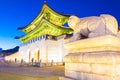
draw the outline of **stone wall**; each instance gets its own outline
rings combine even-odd
[[[120,52],[114,51],[100,51],[98,52],[89,52],[73,53],[68,54],[70,55],[65,56],[64,60],[65,62],[65,77],[60,79],[63,80],[70,80],[68,79],[75,80],[120,80],[120,56]]]
[[[5,60],[11,62],[15,62],[15,58],[17,63],[19,61],[21,60],[18,58],[18,52],[16,52],[8,56],[5,56]]]
[[[37,56],[36,56],[38,51],[40,52],[39,58],[44,62],[46,62],[46,54],[48,53],[46,52],[46,46],[47,45],[45,41],[45,39],[39,40],[38,41],[35,41],[28,44],[22,45],[22,46],[20,46],[20,48],[19,48],[19,56],[21,56],[22,59],[26,62],[31,62],[32,58],[34,58],[34,62],[36,59]],[[29,55],[30,55],[30,58],[29,58]],[[31,59],[29,60],[29,59]]]
[[[36,57],[38,57],[37,54],[39,50],[40,55],[39,56],[39,60],[40,58],[39,62],[41,60],[42,63],[48,63],[49,66],[49,62],[51,65],[51,62],[54,62],[55,66],[57,64],[61,64],[63,62],[63,58],[66,54],[67,55],[65,51],[64,52],[63,44],[69,40],[64,40],[64,35],[62,36],[57,37],[57,38],[56,40],[48,39],[44,38],[46,37],[42,37],[42,39],[38,40],[32,40],[32,42],[29,42],[21,45],[19,49],[19,54],[20,58],[24,60],[26,62],[31,62],[33,57],[35,62],[36,59],[36,62],[38,58]]]

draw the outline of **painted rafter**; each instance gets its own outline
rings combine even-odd
[[[24,43],[29,41],[38,37],[46,34],[54,36],[57,36],[65,34],[70,34],[74,31],[72,29],[63,27],[57,26],[51,23],[45,19],[42,19],[41,23],[37,26],[39,27],[34,28],[34,29],[24,36],[18,39],[20,40]]]

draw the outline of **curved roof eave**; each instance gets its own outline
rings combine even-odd
[[[56,12],[45,3],[44,3],[41,10],[37,16],[31,21],[33,22],[30,22],[27,26],[23,27],[20,27],[19,30],[23,30],[21,31],[25,32],[25,29],[29,27],[31,25],[38,21],[38,20],[41,16],[43,13],[42,13],[47,6],[48,10],[50,10],[55,14],[59,16],[65,17],[69,17],[71,15],[60,14]]]
[[[51,34],[52,33],[54,36],[57,36],[62,34],[69,33],[69,34],[73,32],[73,30],[71,28],[66,28],[66,27],[59,27],[59,26],[57,26],[49,22],[49,21],[47,21],[46,19],[44,19],[41,21],[41,24],[40,23],[39,26],[34,29],[31,31],[30,32],[23,36],[22,37],[19,37],[19,40],[21,40],[27,38],[32,35],[36,33],[39,32],[39,37],[40,35],[45,35],[46,33],[48,34]],[[52,30],[49,30],[50,29],[52,28],[52,29],[55,29],[59,31],[63,31],[63,33],[62,32],[61,33],[60,32],[58,34],[54,34],[57,33],[56,31],[55,33],[51,32]],[[46,29],[49,30],[50,32],[48,33],[47,32],[44,32],[42,33],[43,30],[46,30]],[[52,27],[47,29],[47,27],[46,28],[43,25],[47,25],[48,27]],[[43,30],[41,29],[44,28]],[[48,25],[49,25],[49,26]],[[41,31],[42,30],[42,31]],[[41,31],[41,32],[40,31]]]

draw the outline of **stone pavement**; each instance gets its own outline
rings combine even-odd
[[[20,74],[30,76],[45,77],[60,76],[64,76],[64,66],[57,66],[43,67],[34,67],[30,66],[28,67],[17,65],[14,64],[14,65],[10,63],[10,64],[2,62],[0,62],[0,71],[3,72],[12,73],[16,74]]]

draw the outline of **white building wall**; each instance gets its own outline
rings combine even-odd
[[[39,37],[38,39],[30,41],[30,42],[23,44],[22,45],[21,47],[20,45],[19,52],[19,57],[25,61],[26,62],[31,62],[33,57],[35,62],[35,59],[36,61],[35,54],[36,56],[38,51],[40,52],[39,59],[44,63],[49,62],[53,62],[51,61],[56,62],[61,62],[63,61],[63,57],[67,54],[65,54],[64,45],[65,41],[64,43],[64,37],[57,38],[59,39],[57,40],[45,40],[45,38],[41,37],[43,38]],[[30,59],[29,57],[30,55]]]
[[[52,62],[52,60],[55,62],[57,62],[57,56],[59,52],[58,49],[58,41],[50,40],[46,40],[48,52],[48,62]]]
[[[30,41],[31,42],[26,43],[21,45],[19,49],[19,56],[24,56],[22,57],[25,62],[33,61],[32,60],[33,57],[35,62],[35,59],[36,61],[35,55],[37,55],[38,50],[40,52],[39,59],[43,61],[41,62],[46,62],[46,46],[45,39],[44,38],[40,39],[38,41],[38,39]],[[30,56],[30,61],[29,58],[29,54]]]
[[[60,36],[59,38],[58,36],[58,39],[54,41],[55,40],[48,40],[46,41],[48,48],[48,62],[53,62],[51,61],[56,62],[62,62],[63,60],[64,54],[65,56],[64,49],[64,36]]]

